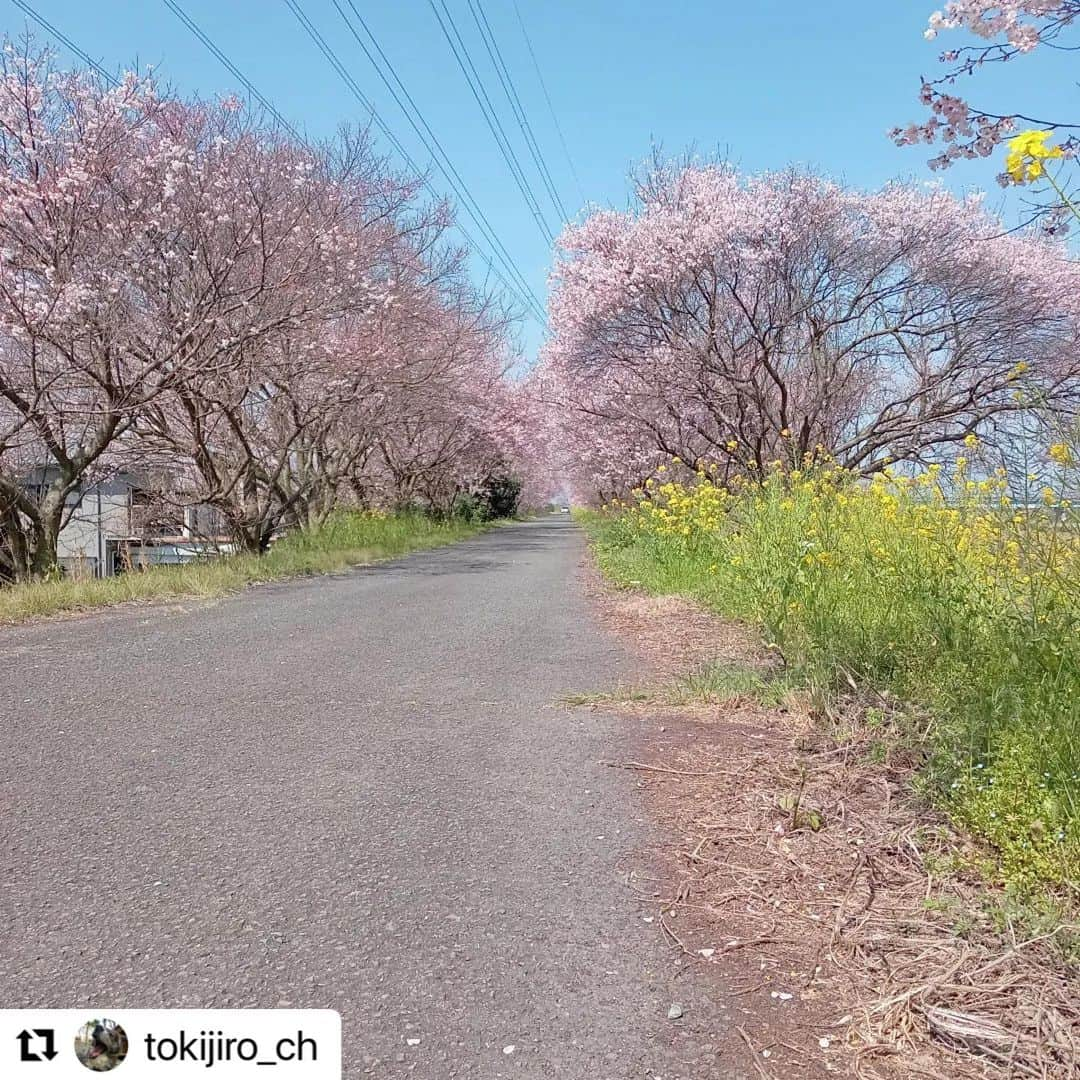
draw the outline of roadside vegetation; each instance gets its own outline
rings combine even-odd
[[[1074,484],[1075,450],[1064,443],[1052,444],[1032,500],[1011,496],[1004,469],[972,479],[979,448],[975,438],[949,468],[933,467],[917,475],[878,474],[867,482],[829,463],[783,471],[779,461],[760,478],[719,485],[708,464],[691,471],[677,461],[664,466],[626,501],[614,500],[604,511],[583,515],[604,571],[619,583],[694,597],[716,612],[756,625],[785,662],[786,679],[807,686],[826,712],[830,701],[857,691],[868,704],[863,719],[917,750],[925,792],[997,853],[996,874],[1021,893],[1043,884],[1080,890],[1080,536],[1076,509],[1065,495]]]
[[[643,660],[641,681],[626,689],[577,699],[593,709],[610,710],[642,735],[632,759],[604,763],[632,771],[669,837],[647,872],[656,922],[685,964],[710,965],[730,992],[783,1003],[789,1037],[778,1041],[777,1014],[769,1007],[745,1009],[740,1035],[752,1060],[770,1059],[757,1076],[787,1080],[843,1074],[870,1080],[915,1076],[973,1080],[1074,1077],[1080,1022],[1075,983],[1080,957],[1080,932],[1063,891],[1023,892],[988,883],[983,871],[992,861],[980,856],[967,831],[951,825],[911,789],[923,738],[898,739],[897,704],[887,693],[849,684],[813,696],[749,626],[709,611],[697,599],[615,587],[596,590],[601,619]]]
[[[0,588],[0,623],[14,623],[48,615],[108,606],[135,601],[158,601],[222,596],[250,585],[306,575],[330,573],[415,551],[445,545],[471,536],[491,525],[476,516],[435,517],[417,512],[394,513],[340,510],[331,514],[323,524],[287,535],[273,545],[265,555],[245,554],[209,559],[180,566],[160,566],[102,579],[78,580],[57,575],[52,579]]]

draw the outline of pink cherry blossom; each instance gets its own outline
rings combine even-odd
[[[722,476],[761,469],[777,458],[792,464],[823,448],[848,468],[872,473],[891,459],[923,459],[1018,410],[1014,381],[1020,369],[1045,403],[1074,396],[1080,368],[1077,352],[1080,270],[1060,244],[1035,236],[1008,235],[977,199],[959,200],[944,192],[893,185],[873,194],[850,190],[815,175],[793,171],[744,178],[724,164],[652,171],[639,186],[637,208],[621,213],[602,211],[564,232],[552,281],[551,338],[529,383],[532,396],[544,406],[553,471],[562,471],[595,496],[623,493],[673,456],[688,464],[708,460]]]
[[[933,41],[943,32],[968,32],[980,42],[943,52],[939,59],[949,67],[937,79],[923,80],[919,99],[932,112],[925,122],[893,128],[889,136],[899,145],[942,143],[942,151],[930,160],[931,169],[943,169],[962,159],[991,156],[997,147],[1022,127],[1060,131],[1060,144],[1070,157],[1076,152],[1075,125],[1060,117],[1042,118],[1026,115],[1019,109],[1014,113],[993,113],[979,109],[953,90],[958,81],[975,76],[986,64],[1008,62],[1029,53],[1042,45],[1061,49],[1064,36],[1080,16],[1080,0],[1013,0],[1004,3],[993,0],[953,0],[931,15],[924,36]],[[1015,182],[1003,171],[998,178],[1004,186]],[[1049,225],[1060,224],[1060,215],[1050,214]]]

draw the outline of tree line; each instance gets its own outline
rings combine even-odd
[[[395,171],[362,131],[349,130],[318,146],[287,136],[233,98],[188,101],[133,72],[113,82],[86,71],[59,71],[49,53],[8,42],[0,66],[0,579],[27,580],[55,571],[58,535],[86,487],[120,470],[135,470],[165,503],[214,507],[240,549],[262,552],[282,528],[316,522],[342,501],[361,506],[421,505],[443,514],[512,474],[518,435],[506,307],[469,283],[465,250],[448,239],[453,217],[446,203],[422,199],[422,179]]]

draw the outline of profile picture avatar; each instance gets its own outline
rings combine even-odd
[[[78,1059],[85,1067],[93,1071],[109,1071],[121,1063],[128,1053],[128,1040],[126,1032],[117,1022],[109,1019],[91,1019],[80,1027],[75,1037],[75,1052]]]

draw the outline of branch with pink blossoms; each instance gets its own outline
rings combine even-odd
[[[897,145],[938,144],[942,151],[929,161],[931,169],[944,169],[959,160],[990,157],[1000,145],[1022,128],[1058,132],[1065,156],[1074,157],[1080,144],[1080,124],[1067,117],[1041,117],[1018,111],[1006,114],[980,109],[952,90],[958,80],[974,76],[987,64],[1011,62],[1041,47],[1056,49],[1071,48],[1059,40],[1080,17],[1080,0],[1014,0],[1002,3],[991,0],[953,0],[931,16],[924,36],[933,41],[941,32],[966,31],[985,42],[943,52],[938,59],[949,68],[936,79],[923,79],[919,99],[931,112],[927,120],[892,129],[889,134]],[[1051,228],[1061,222],[1060,203],[1048,208]],[[1017,182],[1007,171],[1001,171],[997,179],[1004,187]]]

